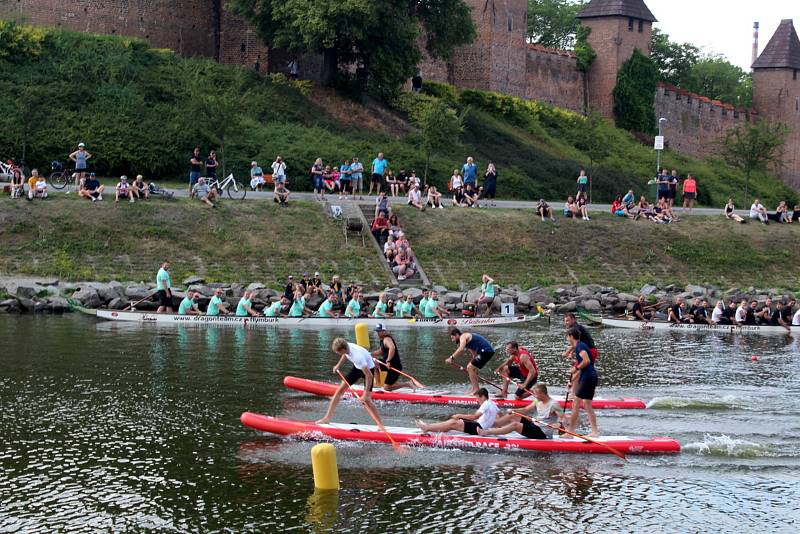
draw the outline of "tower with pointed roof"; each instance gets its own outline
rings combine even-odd
[[[616,85],[617,75],[621,67],[631,56],[636,48],[649,57],[652,28],[652,23],[657,20],[642,0],[591,0],[577,16],[583,25],[592,29],[587,41],[594,49],[597,55],[588,72],[587,87],[587,96],[588,106],[609,118],[613,117],[613,91]]]
[[[785,123],[791,129],[784,148],[783,168],[780,173],[784,181],[796,188],[800,188],[800,40],[791,19],[781,20],[780,25],[758,58],[753,64],[753,104],[762,119]]]

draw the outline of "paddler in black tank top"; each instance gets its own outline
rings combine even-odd
[[[494,348],[489,341],[477,334],[467,333],[462,333],[458,328],[454,327],[449,330],[449,334],[452,341],[459,345],[453,354],[445,360],[445,363],[452,364],[454,359],[467,351],[471,353],[472,359],[466,367],[471,386],[470,395],[475,395],[479,388],[478,377],[478,370],[482,369],[490,359],[494,356],[495,352]]]
[[[381,371],[388,371],[382,387],[386,391],[391,391],[403,388],[416,389],[410,381],[398,382],[400,375],[397,371],[402,371],[403,367],[400,357],[399,350],[395,341],[391,335],[386,329],[383,323],[380,323],[374,328],[380,339],[379,348],[372,352],[372,356],[377,358],[390,367],[378,364]]]

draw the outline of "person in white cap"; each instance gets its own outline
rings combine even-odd
[[[409,381],[402,382],[398,382],[400,375],[397,371],[402,371],[403,367],[396,342],[388,331],[383,323],[378,323],[374,329],[380,338],[379,348],[371,353],[380,362],[378,371],[385,371],[387,373],[382,386],[385,391],[392,391],[397,389],[406,388],[415,389],[413,384]]]
[[[258,165],[256,161],[252,161],[250,171],[251,179],[250,183],[251,187],[254,191],[263,191],[263,187],[265,183],[263,172],[262,168]]]
[[[86,177],[86,174],[88,170],[88,161],[92,156],[85,148],[85,144],[81,142],[76,150],[69,155],[69,159],[75,163],[75,175],[76,183],[75,181],[76,193],[79,189],[79,183],[83,181]]]
[[[119,202],[119,198],[128,198],[131,203],[135,202],[133,196],[131,192],[131,188],[126,175],[122,175],[119,182],[116,186],[115,191],[115,202]]]

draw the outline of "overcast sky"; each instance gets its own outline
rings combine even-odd
[[[729,61],[746,70],[750,70],[752,45],[752,26],[755,21],[760,22],[759,39],[759,53],[763,50],[782,19],[793,19],[796,29],[800,30],[800,0],[759,0],[755,1],[729,0],[644,0],[657,19],[656,27],[669,35],[674,42],[690,42],[707,51],[724,54]]]

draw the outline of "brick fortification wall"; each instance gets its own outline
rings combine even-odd
[[[576,69],[576,58],[573,53],[563,50],[555,50],[535,45],[530,45],[527,52],[526,85],[526,91],[525,98],[549,103],[555,106],[582,113],[584,109],[584,74]]]
[[[663,131],[667,147],[679,153],[700,158],[713,154],[717,149],[719,141],[728,129],[758,118],[753,110],[738,109],[731,105],[686,91],[660,82],[655,95],[655,109],[657,117],[668,119],[663,125]]]
[[[783,181],[796,189],[800,190],[800,71],[788,68],[779,69],[758,69],[754,70],[753,97],[753,103],[762,118],[781,122],[787,126],[790,131],[784,146],[783,161],[783,167],[778,171]]]
[[[220,16],[219,47],[217,58],[222,64],[239,65],[253,69],[263,74],[269,70],[269,63],[270,57],[268,49],[259,38],[254,28],[243,19],[232,14],[224,8],[225,0],[222,1],[223,7]]]
[[[84,32],[132,36],[146,39],[156,47],[172,49],[183,56],[196,56],[217,57],[220,8],[220,0],[0,0],[0,17],[40,26],[62,27]]]

